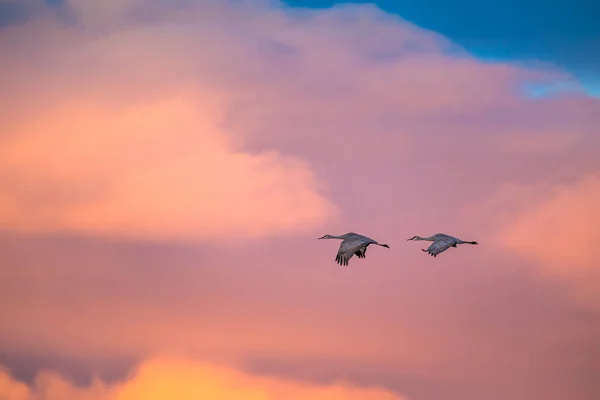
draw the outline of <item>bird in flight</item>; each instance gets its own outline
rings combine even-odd
[[[443,252],[451,247],[457,247],[458,244],[467,244],[478,245],[478,242],[472,241],[464,241],[455,237],[441,233],[436,234],[425,238],[419,236],[415,236],[411,238],[407,239],[407,241],[432,241],[433,243],[426,249],[421,250],[428,253],[435,258],[439,254]]]
[[[374,240],[368,237],[350,232],[339,236],[331,235],[325,235],[317,239],[342,239],[335,261],[339,264],[347,266],[350,258],[354,255],[358,256],[360,258],[365,258],[365,254],[368,246],[372,244],[388,248],[390,246],[386,244],[381,244]]]

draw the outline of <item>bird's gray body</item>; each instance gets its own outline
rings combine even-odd
[[[470,244],[477,245],[479,242],[471,241],[464,241],[458,238],[446,234],[440,233],[427,237],[423,238],[418,236],[408,239],[409,240],[419,240],[432,241],[433,243],[426,249],[421,250],[428,253],[435,258],[439,254],[445,251],[451,247],[457,247],[458,244]]]
[[[368,246],[372,244],[388,248],[390,247],[386,244],[381,244],[374,240],[368,237],[351,232],[338,236],[330,235],[326,235],[318,239],[343,239],[339,247],[335,260],[338,264],[347,266],[351,257],[355,255],[360,258],[365,258],[365,254]]]

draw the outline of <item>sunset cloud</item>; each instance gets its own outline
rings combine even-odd
[[[572,290],[574,297],[588,305],[600,307],[600,298],[598,294],[600,287],[600,256],[595,249],[595,243],[600,234],[600,212],[597,206],[600,202],[600,181],[597,175],[586,175],[581,179],[572,183],[555,184],[541,183],[535,186],[513,186],[512,190],[508,187],[504,187],[504,192],[516,194],[511,201],[514,212],[508,221],[504,220],[496,234],[497,243],[501,248],[515,253],[526,259],[536,262],[542,275],[564,280],[574,286]]]
[[[483,61],[441,36],[370,5],[339,5],[330,9],[299,9],[268,1],[67,1],[51,6],[32,0],[37,6],[26,22],[2,27],[0,77],[0,251],[0,363],[12,368],[0,378],[25,400],[83,398],[129,400],[149,389],[161,396],[161,383],[185,391],[213,390],[229,399],[235,386],[260,399],[346,398],[356,391],[365,398],[397,399],[395,392],[418,400],[597,399],[598,380],[588,378],[600,367],[594,354],[598,336],[598,258],[593,249],[599,218],[595,205],[600,199],[600,101],[585,95],[573,74],[536,62]],[[370,249],[366,257],[341,269],[334,261],[339,241],[316,241],[321,235],[359,232],[391,245],[391,249]],[[433,259],[406,238],[444,232],[481,245],[453,248]],[[575,90],[531,98],[528,87],[563,83]],[[182,360],[152,359],[157,354],[179,356]],[[39,370],[54,371],[35,382],[33,377]],[[131,377],[122,372],[137,367]]]
[[[597,176],[589,175],[579,181],[569,184],[558,185],[548,188],[543,192],[544,196],[521,205],[520,209],[514,220],[503,234],[503,244],[509,249],[517,252],[523,256],[540,261],[543,265],[560,266],[567,270],[575,268],[588,268],[595,269],[600,261],[600,255],[595,249],[595,242],[600,235],[600,211],[597,206],[600,202],[600,180]]]
[[[383,389],[360,387],[342,382],[329,385],[314,385],[286,380],[254,376],[229,368],[183,360],[153,359],[145,362],[136,369],[135,373],[124,382],[107,384],[95,378],[88,387],[78,386],[61,376],[50,371],[40,372],[32,386],[19,381],[5,371],[0,370],[0,399],[5,400],[170,400],[174,399],[249,400],[278,400],[282,399],[299,400],[406,400],[403,396]]]
[[[317,192],[318,182],[307,163],[271,152],[254,155],[232,150],[227,140],[218,130],[217,114],[208,106],[176,98],[165,99],[112,113],[75,104],[45,114],[39,113],[31,123],[12,131],[2,150],[2,167],[6,174],[0,199],[0,223],[4,228],[32,232],[39,231],[82,232],[103,235],[173,239],[261,236],[311,227],[330,216],[334,207]]]
[[[577,145],[577,138],[588,133],[589,126],[560,128],[565,117],[558,114],[553,125],[541,124],[538,117],[554,110],[562,101],[541,107],[518,95],[520,84],[572,79],[568,74],[546,67],[539,69],[479,62],[442,37],[389,16],[371,7],[341,7],[334,11],[312,12],[303,17],[257,3],[243,2],[239,7],[208,1],[192,5],[180,3],[109,2],[101,6],[86,0],[66,3],[80,25],[72,26],[51,17],[8,29],[3,39],[10,56],[3,79],[6,130],[1,139],[0,227],[21,232],[60,232],[122,237],[181,240],[256,237],[313,230],[333,221],[341,206],[336,188],[354,186],[374,191],[377,180],[359,164],[381,163],[399,168],[411,160],[412,148],[430,140],[440,145],[427,145],[430,156],[442,163],[448,144],[442,134],[455,135],[501,154],[545,154]],[[436,163],[423,158],[415,163],[423,174],[435,173]],[[488,123],[502,118],[497,110],[520,120],[520,125]],[[213,25],[213,21],[239,19],[234,28],[246,34],[235,35],[233,25]],[[598,104],[581,99],[585,119]],[[334,156],[337,171],[321,165]],[[362,193],[345,193],[361,202]],[[359,147],[363,160],[350,155]],[[40,64],[45,66],[44,75],[38,73]]]
[[[222,106],[223,90],[210,88],[209,79],[203,78],[184,89],[164,74],[177,73],[181,61],[161,63],[159,56],[143,47],[151,34],[142,28],[122,34],[124,40],[66,38],[57,26],[39,28],[47,34],[48,45],[65,55],[65,59],[53,59],[45,75],[32,88],[25,81],[32,62],[45,62],[31,59],[44,56],[16,52],[9,65],[14,92],[4,93],[2,104],[9,104],[14,99],[19,107],[6,114],[9,130],[3,133],[0,167],[3,182],[0,187],[0,227],[25,232],[74,232],[132,238],[208,240],[226,236],[230,238],[258,237],[304,230],[320,225],[335,213],[335,206],[323,197],[321,184],[307,162],[269,149],[256,153],[245,152],[222,124],[227,112]],[[40,102],[38,106],[21,100],[20,85]],[[156,92],[137,94],[140,85],[147,84],[157,88]],[[14,34],[27,41],[26,28],[15,28]],[[72,41],[73,47],[64,53],[64,40]],[[189,39],[178,36],[174,42],[181,44]],[[107,101],[105,87],[109,94],[116,102]],[[120,8],[107,10],[119,16]],[[72,75],[66,71],[72,68],[79,70]],[[90,2],[78,2],[77,9]],[[189,62],[186,68],[193,68],[194,62]],[[131,59],[130,50],[138,57]],[[97,56],[101,66],[93,61]]]

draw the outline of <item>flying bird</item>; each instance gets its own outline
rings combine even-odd
[[[457,247],[458,244],[467,244],[478,245],[478,242],[472,241],[464,241],[455,237],[441,233],[436,234],[425,238],[419,236],[415,236],[406,240],[409,241],[413,240],[416,241],[434,241],[427,249],[423,249],[421,250],[428,253],[434,257],[443,252],[451,247]]]
[[[368,237],[350,232],[339,236],[331,235],[325,235],[317,239],[342,239],[335,261],[339,264],[347,266],[350,258],[354,255],[358,256],[360,258],[365,258],[365,254],[368,246],[372,244],[388,248],[390,246],[386,244],[381,244],[374,240]]]

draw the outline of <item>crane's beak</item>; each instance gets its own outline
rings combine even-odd
[[[407,241],[410,241],[414,239],[415,238],[410,237],[412,238],[408,238]]]
[[[317,238],[319,239],[324,239],[326,236],[327,235]]]

